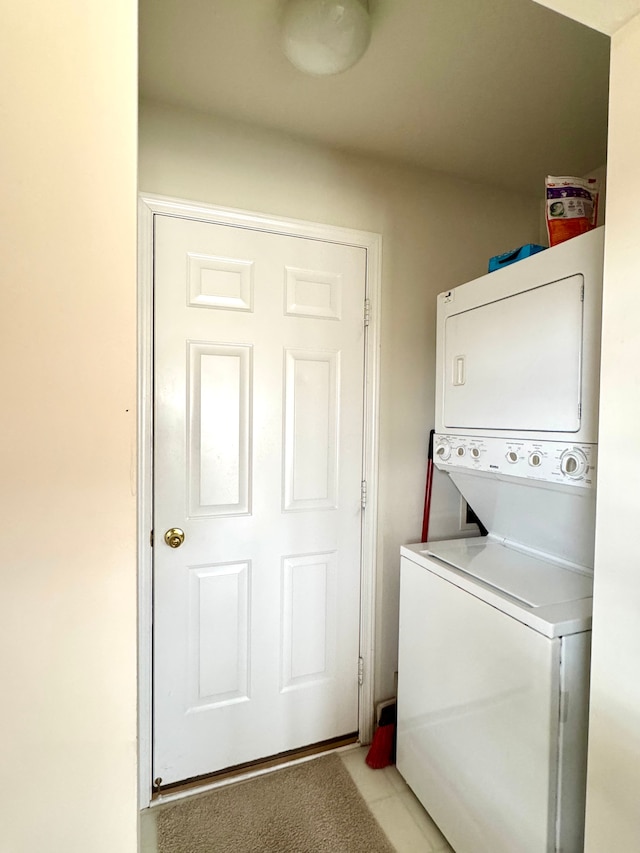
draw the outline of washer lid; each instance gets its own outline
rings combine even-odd
[[[480,539],[462,539],[428,543],[421,553],[433,556],[475,578],[481,582],[531,608],[563,603],[592,597],[593,578],[519,551],[489,537]]]
[[[487,529],[493,541],[509,543],[513,549],[520,547],[522,552],[548,556],[549,560],[558,564],[569,564],[589,570],[594,566],[595,488],[573,488],[550,482],[540,482],[487,472],[457,469],[450,472],[450,478]]]

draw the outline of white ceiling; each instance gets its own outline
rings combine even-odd
[[[535,0],[543,5],[610,35],[614,33],[623,25],[640,12],[640,0],[597,0]]]
[[[546,174],[584,174],[605,162],[609,37],[529,0],[369,0],[374,32],[368,52],[354,68],[332,78],[312,78],[291,67],[280,49],[279,19],[285,0],[141,0],[141,95],[275,129],[335,147],[387,157],[476,180],[539,195]]]

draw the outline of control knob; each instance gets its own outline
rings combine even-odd
[[[435,448],[434,454],[437,459],[444,461],[450,458],[451,452],[451,448],[448,442],[440,440],[437,444]]]
[[[564,451],[561,457],[560,466],[562,474],[572,479],[578,479],[584,476],[588,468],[588,461],[584,452],[576,448]]]

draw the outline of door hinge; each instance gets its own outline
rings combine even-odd
[[[361,686],[363,685],[364,673],[364,661],[362,657],[358,657],[358,685]]]
[[[367,481],[362,479],[361,484],[361,508],[364,509],[366,508],[367,500]]]
[[[581,419],[582,413],[582,405],[583,404],[579,403],[578,408],[578,418]]]
[[[581,297],[580,295],[581,302],[584,302],[584,284],[582,284],[581,287]]]
[[[154,543],[154,532],[152,529],[150,532],[150,546],[153,547]]]
[[[364,302],[364,326],[367,327],[369,326],[371,315],[371,306],[370,299],[366,298]]]

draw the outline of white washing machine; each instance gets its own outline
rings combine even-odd
[[[408,546],[402,549],[398,686],[398,769],[458,853],[581,853],[583,846],[597,442],[597,418],[603,231],[599,229],[439,296],[438,303],[435,464],[449,476],[489,531],[488,536]]]
[[[592,580],[589,576],[508,547],[490,537],[403,547],[401,573],[397,767],[457,853],[577,853],[583,849],[583,835]]]

